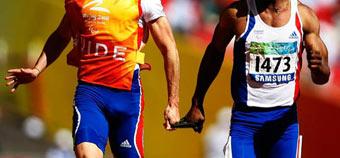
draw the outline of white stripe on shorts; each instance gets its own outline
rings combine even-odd
[[[139,73],[138,76],[138,81],[140,89],[140,93],[139,106],[139,112],[138,119],[137,123],[135,127],[134,138],[134,142],[137,153],[139,157],[140,158],[141,158],[141,156],[137,143],[137,137],[138,129],[140,121],[142,107],[141,103],[142,105],[142,94],[143,96],[142,91],[141,82],[139,77]]]
[[[77,121],[77,125],[75,130],[74,135],[76,135],[79,127],[80,125],[81,119],[81,115],[77,107],[75,105],[74,107],[78,118]]]
[[[232,158],[232,154],[231,139],[232,139],[230,135],[228,138],[228,140],[225,146],[224,147],[224,152],[225,158]]]
[[[302,135],[299,135],[298,140],[297,146],[297,150],[296,155],[297,153],[296,158],[301,158],[302,152]]]

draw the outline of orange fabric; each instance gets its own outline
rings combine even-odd
[[[83,81],[91,83],[119,89],[124,89],[129,90],[131,87],[131,82],[133,77],[133,73],[136,63],[136,53],[138,50],[142,33],[141,28],[138,24],[141,15],[140,0],[65,0],[65,7],[68,17],[71,22],[71,26],[74,43],[74,48],[68,55],[68,64],[78,66],[78,78]]]

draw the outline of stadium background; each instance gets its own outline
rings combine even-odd
[[[76,79],[76,69],[66,65],[65,55],[70,49],[70,45],[57,61],[35,81],[31,84],[20,87],[16,94],[10,94],[5,86],[4,78],[6,74],[6,70],[10,68],[33,65],[40,52],[47,37],[56,27],[64,13],[63,1],[37,0],[17,0],[13,1],[1,0],[0,21],[0,76],[1,80],[0,93],[0,158],[26,158],[47,157],[49,150],[58,148],[55,142],[55,133],[61,129],[71,129],[72,109],[72,101]],[[164,75],[162,58],[151,38],[144,52],[147,53],[146,61],[152,64],[152,71],[142,72],[142,79],[144,87],[146,107],[145,112],[145,158],[200,158],[205,156],[204,136],[207,132],[207,128],[215,122],[215,116],[221,107],[231,107],[232,103],[230,92],[230,76],[232,65],[232,56],[229,48],[221,71],[208,92],[205,100],[206,120],[205,129],[202,134],[196,134],[191,129],[166,132],[162,126],[163,119],[162,115],[166,102],[166,83]],[[340,125],[340,115],[339,46],[339,32],[333,30],[339,29],[339,20],[334,20],[339,14],[339,2],[328,0],[319,5],[315,2],[307,1],[310,5],[314,5],[322,22],[326,22],[325,28],[331,27],[332,33],[325,31],[324,37],[338,36],[336,40],[330,40],[336,48],[331,50],[334,55],[330,55],[332,70],[332,79],[325,87],[313,86],[310,81],[309,72],[305,66],[302,75],[302,92],[299,103],[299,116],[303,138],[303,158],[334,158],[339,157]],[[205,48],[210,38],[212,29],[216,23],[219,7],[226,5],[225,1],[193,0],[170,0],[164,1],[168,15],[175,32],[175,36],[180,54],[181,69],[180,98],[180,111],[182,116],[186,113],[191,103],[191,98],[196,82],[198,67]],[[43,131],[36,130],[41,124],[28,128],[34,134],[41,132],[41,135],[28,137],[24,129],[26,120],[35,116],[41,119],[45,127]],[[188,18],[183,20],[177,17]],[[110,158],[110,153],[105,156]],[[330,8],[335,9],[332,13]]]

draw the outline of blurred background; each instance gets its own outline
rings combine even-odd
[[[72,101],[76,83],[76,69],[66,65],[66,54],[70,49],[70,45],[58,60],[52,65],[35,81],[29,85],[21,86],[15,94],[10,94],[4,79],[7,69],[21,67],[32,67],[40,53],[45,42],[51,32],[56,28],[64,13],[63,1],[41,0],[0,0],[0,51],[0,76],[1,80],[0,93],[0,158],[73,158],[71,133]],[[230,92],[230,78],[232,66],[232,44],[228,47],[223,66],[218,76],[209,90],[205,99],[206,123],[202,134],[196,134],[190,129],[167,132],[162,128],[163,116],[163,110],[167,102],[166,83],[161,55],[151,38],[144,50],[147,54],[146,61],[152,64],[152,72],[142,72],[145,95],[145,158],[218,158],[223,157],[222,149],[228,134],[230,111],[232,104]],[[340,136],[340,26],[340,0],[302,0],[316,11],[321,23],[321,35],[329,51],[329,60],[332,72],[330,82],[323,86],[316,86],[312,84],[309,71],[304,63],[303,72],[301,78],[302,83],[301,87],[302,91],[299,103],[299,111],[300,129],[303,136],[302,157],[307,158],[338,158],[340,154],[339,148]],[[205,49],[210,39],[222,8],[230,3],[230,0],[162,0],[169,20],[173,27],[178,48],[180,53],[181,71],[180,107],[181,115],[185,115],[191,104],[191,97],[195,87],[198,68]],[[109,151],[104,157],[112,157]]]

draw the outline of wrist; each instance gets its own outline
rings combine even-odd
[[[35,67],[32,69],[36,72],[36,76],[38,76],[41,72],[41,70],[39,68]]]
[[[179,103],[179,98],[177,97],[172,97],[168,99],[168,103],[170,107],[178,107]]]
[[[202,98],[195,95],[192,97],[192,105],[199,105],[203,104],[203,99]]]

